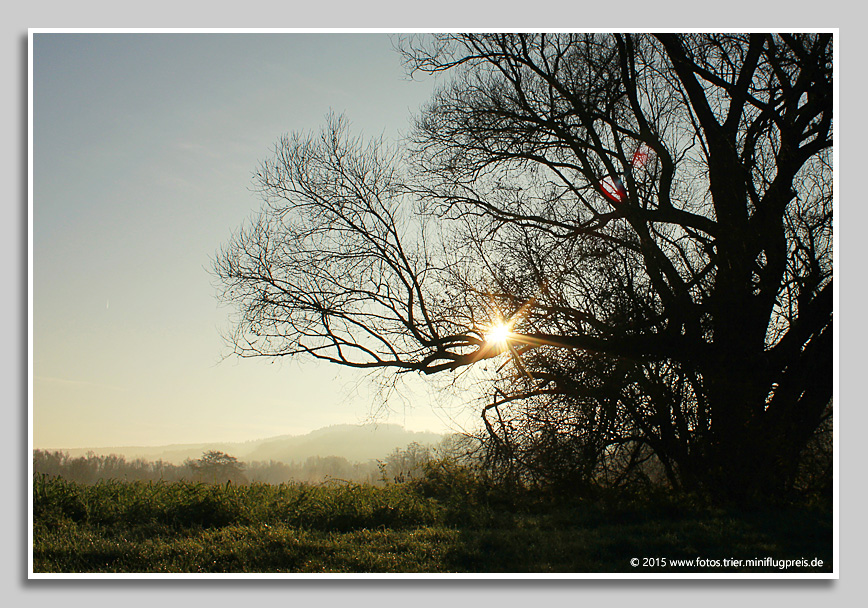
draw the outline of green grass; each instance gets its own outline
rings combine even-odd
[[[627,500],[616,496],[594,501],[550,502],[530,496],[512,497],[466,480],[450,485],[392,484],[380,487],[352,484],[219,486],[185,483],[112,482],[86,486],[40,476],[34,477],[34,572],[42,572],[490,572],[732,572],[733,568],[632,568],[629,559],[650,557],[723,559],[727,558],[824,559],[823,569],[792,569],[787,572],[831,571],[832,527],[829,511],[814,508],[738,511],[696,507],[670,499]],[[781,572],[769,567],[735,569],[742,572]]]

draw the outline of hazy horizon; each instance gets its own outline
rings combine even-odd
[[[39,447],[34,445],[33,450],[54,451],[72,451],[76,452],[89,449],[100,450],[106,450],[119,448],[126,449],[144,448],[148,449],[157,448],[171,448],[192,446],[215,445],[255,444],[276,439],[291,438],[303,438],[335,427],[352,426],[363,428],[370,426],[389,427],[396,427],[408,433],[421,434],[448,435],[449,431],[414,430],[408,429],[397,423],[364,422],[359,424],[345,423],[337,423],[298,433],[284,433],[235,441],[213,440],[173,443],[166,444],[162,443],[145,444],[103,445],[93,445],[72,447],[66,446],[49,446]]]
[[[301,434],[332,424],[354,424],[370,420],[376,392],[358,373],[328,365],[301,361],[224,358],[228,351],[220,333],[229,327],[229,309],[218,307],[209,269],[213,255],[261,205],[251,189],[251,175],[283,133],[319,130],[328,111],[346,115],[356,133],[396,140],[409,129],[411,116],[431,97],[434,81],[408,81],[389,34],[105,34],[37,33],[33,35],[32,165],[33,353],[32,447],[38,448],[237,442],[287,434]],[[447,432],[450,415],[427,405],[432,399],[421,383],[410,383],[414,390],[389,402],[392,413],[375,419],[418,431]]]

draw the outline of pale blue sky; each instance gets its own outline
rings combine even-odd
[[[302,433],[328,424],[361,422],[370,414],[370,391],[349,371],[324,365],[232,359],[219,362],[227,350],[218,333],[227,326],[229,309],[217,307],[209,269],[211,256],[261,203],[251,191],[251,173],[283,132],[318,129],[329,109],[346,114],[357,131],[396,139],[409,128],[411,115],[429,98],[436,83],[408,81],[387,34],[34,34],[33,69],[34,448],[62,448],[246,440],[286,433]],[[422,403],[408,410],[399,402],[388,420],[416,430],[444,431],[444,416]],[[412,401],[428,401],[415,393]]]

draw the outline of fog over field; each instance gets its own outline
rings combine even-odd
[[[396,449],[403,449],[413,442],[423,445],[436,444],[445,438],[442,434],[408,431],[397,425],[389,424],[373,425],[336,425],[320,429],[304,435],[285,435],[238,443],[222,442],[152,446],[132,446],[98,447],[70,449],[54,448],[67,453],[71,457],[82,457],[92,453],[101,456],[117,455],[129,461],[139,458],[151,461],[162,460],[168,463],[180,464],[189,458],[196,459],[208,450],[218,450],[236,457],[242,461],[263,461],[300,462],[312,457],[338,456],[352,462],[363,462],[383,458]]]

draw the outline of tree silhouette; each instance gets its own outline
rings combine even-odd
[[[454,74],[420,114],[410,144],[401,150],[352,138],[343,119],[331,117],[320,136],[296,134],[282,138],[255,177],[266,204],[258,218],[239,232],[214,260],[224,299],[238,309],[232,341],[239,356],[310,356],[352,367],[434,374],[496,358],[503,361],[492,378],[483,416],[496,456],[528,475],[563,469],[581,480],[620,473],[605,469],[620,459],[629,467],[652,456],[673,484],[739,500],[782,495],[792,488],[802,453],[832,409],[832,39],[828,34],[605,35],[601,34],[455,34],[405,40],[401,51],[409,72]]]
[[[219,483],[229,481],[237,483],[245,483],[246,479],[243,473],[244,465],[235,457],[218,450],[210,450],[203,453],[202,457],[196,460],[189,460],[187,463],[200,480],[211,483]]]

